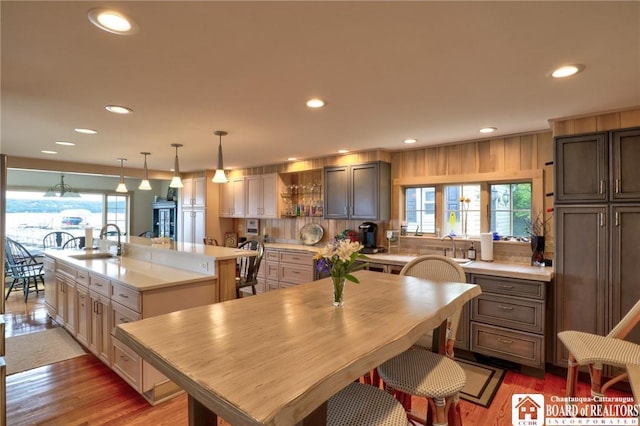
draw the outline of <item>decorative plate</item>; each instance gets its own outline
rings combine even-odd
[[[324,230],[321,225],[314,223],[310,223],[305,225],[304,225],[300,231],[300,238],[301,242],[305,245],[312,245],[317,243],[323,238]]]
[[[224,237],[225,247],[232,247],[234,248],[238,247],[238,234],[235,232],[225,232]]]

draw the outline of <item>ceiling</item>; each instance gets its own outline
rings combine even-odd
[[[404,138],[418,138],[415,147],[486,138],[479,133],[480,127],[493,126],[499,130],[490,137],[548,129],[550,118],[591,113],[640,105],[640,2],[549,2],[545,1],[523,2],[235,2],[1,1],[1,153],[14,156],[115,166],[119,157],[129,158],[126,167],[142,167],[142,151],[150,151],[149,169],[170,170],[175,153],[172,143],[184,143],[179,152],[181,172],[216,168],[218,138],[212,132],[225,129],[229,134],[222,139],[225,168],[240,168],[287,162],[288,157],[307,159],[336,154],[336,150],[407,149]],[[111,7],[131,17],[140,29],[135,35],[123,36],[102,31],[90,23],[86,14],[94,7]],[[572,78],[557,81],[548,74],[562,64],[584,64],[587,69]],[[126,116],[109,113],[103,108],[108,104],[129,106],[135,113]],[[310,97],[320,97],[328,103],[320,110],[309,110],[304,104]],[[82,135],[73,131],[80,126],[98,130],[98,135]],[[54,144],[60,140],[74,142],[73,148]],[[40,150],[56,150],[58,155],[43,154]]]

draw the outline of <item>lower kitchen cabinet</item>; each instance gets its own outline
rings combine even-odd
[[[309,251],[301,250],[283,250],[271,248],[267,248],[260,267],[260,279],[264,287],[265,291],[270,291],[314,281],[314,253]]]
[[[89,345],[89,339],[91,327],[91,306],[89,292],[87,287],[80,285],[76,286],[77,310],[77,318],[76,339],[87,348]]]
[[[471,301],[470,332],[470,351],[511,361],[543,371],[545,367],[545,332],[547,324],[546,293],[546,282],[492,276],[471,274],[471,282],[481,286],[483,293]]]
[[[111,360],[109,352],[110,348],[110,338],[109,319],[110,301],[108,297],[90,290],[89,294],[91,306],[91,320],[89,344],[88,349],[102,361],[107,365],[111,366]]]

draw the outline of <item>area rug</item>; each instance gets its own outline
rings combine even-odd
[[[51,364],[86,354],[82,347],[62,328],[54,328],[43,331],[10,337],[6,338],[6,353],[5,358],[7,375],[13,374],[45,365]]]
[[[504,377],[505,371],[499,368],[480,364],[466,360],[460,359],[455,359],[464,370],[467,377],[467,383],[460,394],[460,398],[484,407],[489,407]]]

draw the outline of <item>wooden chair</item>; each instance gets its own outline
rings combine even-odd
[[[22,285],[26,303],[30,287],[34,287],[37,293],[39,292],[38,281],[41,281],[43,285],[45,284],[44,277],[44,266],[42,262],[38,262],[32,254],[22,245],[16,241],[7,237],[6,240],[5,263],[6,267],[10,272],[10,276],[14,278],[6,294],[5,301],[11,292],[17,284]]]
[[[212,237],[204,237],[203,240],[203,244],[208,245],[218,246],[218,243],[216,239]]]
[[[85,247],[85,238],[84,236],[82,237],[75,237],[69,240],[68,240],[63,244],[62,249],[81,249]]]
[[[240,289],[246,287],[252,287],[252,291],[253,295],[257,295],[256,286],[258,283],[257,276],[261,261],[264,254],[264,244],[256,240],[248,240],[239,245],[238,249],[258,251],[258,255],[254,256],[247,256],[238,258],[238,275],[236,278],[236,297],[240,298],[241,294]]]
[[[137,235],[140,237],[149,238],[154,238],[155,236],[155,234],[151,231],[145,231]]]
[[[446,355],[438,354],[419,346],[414,347],[387,361],[377,368],[377,372],[387,388],[394,392],[407,411],[409,419],[426,425],[429,417],[433,418],[433,425],[445,426],[449,424],[460,425],[461,421],[458,405],[460,392],[466,384],[466,376],[461,366],[453,360],[453,346],[461,312],[457,311],[449,320],[445,351]],[[400,275],[414,276],[440,282],[466,282],[466,276],[459,264],[447,257],[436,255],[424,255],[411,261],[401,270]],[[421,418],[411,413],[411,395],[427,398],[427,418]]]
[[[60,248],[69,240],[75,237],[70,233],[62,231],[56,231],[48,233],[44,236],[43,241],[43,249],[54,248]]]
[[[587,366],[589,370],[591,386],[591,394],[594,398],[603,396],[609,387],[627,377],[627,372],[617,375],[602,385],[602,370],[604,365],[617,367],[625,369],[628,364],[635,364],[640,365],[640,345],[624,340],[629,333],[640,321],[640,299],[613,329],[605,336],[578,331],[570,330],[559,332],[558,337],[569,351],[567,375],[566,395],[570,397],[575,396],[576,387],[578,378],[578,370],[580,366]]]
[[[407,426],[407,417],[401,404],[388,393],[381,389],[370,385],[355,382],[350,384],[329,399],[327,406],[327,426]]]

